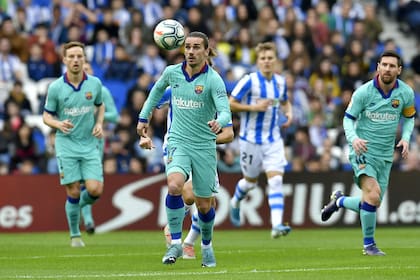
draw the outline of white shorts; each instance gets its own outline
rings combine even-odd
[[[245,177],[256,178],[263,172],[276,171],[284,173],[285,167],[288,163],[285,156],[284,145],[283,141],[281,138],[280,140],[272,143],[268,143],[260,145],[252,143],[242,140],[239,141],[240,147],[240,161],[242,172]]]

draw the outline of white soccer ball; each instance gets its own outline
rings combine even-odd
[[[167,19],[158,23],[154,30],[154,40],[157,45],[161,48],[168,50],[172,50],[178,48],[182,46],[185,40],[185,34],[184,29],[181,23],[175,20],[171,19]]]

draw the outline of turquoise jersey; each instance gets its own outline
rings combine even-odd
[[[346,132],[346,136],[350,146],[350,155],[355,153],[352,146],[353,140],[357,137],[367,140],[367,154],[377,158],[392,162],[395,145],[397,130],[401,119],[404,117],[404,121],[413,122],[412,118],[415,116],[414,99],[414,92],[407,84],[400,80],[397,80],[396,84],[387,97],[378,86],[377,76],[375,79],[366,83],[357,89],[353,95],[350,103],[345,113],[345,117],[356,121],[354,128],[353,123],[344,122],[344,128]]]
[[[201,72],[189,78],[185,70],[186,62],[175,65],[171,65],[166,68],[152,89],[139,115],[139,122],[146,122],[152,111],[159,103],[167,87],[170,86],[172,92],[170,105],[172,121],[171,125],[168,129],[168,142],[175,146],[180,145],[197,149],[204,149],[216,147],[215,139],[216,135],[210,129],[207,123],[215,118],[217,111],[217,120],[221,127],[224,127],[231,122],[231,113],[225,85],[219,74],[212,68],[207,65],[203,68]]]
[[[64,157],[69,156],[74,156],[87,153],[97,148],[98,143],[97,138],[92,135],[92,131],[95,124],[95,107],[101,105],[103,101],[102,94],[102,83],[98,78],[85,74],[83,80],[77,89],[69,83],[65,72],[65,74],[53,82],[49,85],[48,89],[46,102],[44,108],[47,112],[57,117],[61,121],[68,119],[72,122],[74,126],[69,134],[65,134],[59,130],[57,130],[55,143],[57,152],[57,155]]]
[[[102,86],[102,96],[105,107],[104,121],[107,122],[113,123],[117,123],[119,118],[119,114],[112,95],[108,88],[104,86]]]

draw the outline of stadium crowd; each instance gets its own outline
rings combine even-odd
[[[172,18],[181,22],[187,31],[199,30],[209,35],[213,47],[219,52],[213,62],[224,80],[229,93],[242,75],[255,70],[255,44],[264,41],[275,41],[281,62],[277,69],[287,77],[288,93],[293,106],[294,124],[283,132],[289,164],[286,171],[299,171],[318,172],[334,170],[351,170],[347,158],[347,145],[343,136],[342,121],[344,112],[354,90],[374,75],[378,55],[385,49],[395,50],[402,55],[404,51],[393,38],[379,39],[385,24],[378,19],[378,13],[386,13],[418,41],[420,7],[413,1],[382,0],[372,1],[342,0],[186,0],[133,0],[71,1],[23,0],[19,1],[0,1],[0,174],[21,174],[58,173],[53,144],[55,135],[40,121],[48,83],[60,76],[64,71],[60,56],[62,43],[75,40],[87,44],[87,55],[95,73],[111,91],[116,101],[120,115],[118,124],[106,124],[106,143],[104,159],[104,174],[129,173],[156,173],[164,170],[162,144],[166,126],[166,110],[155,110],[150,131],[156,148],[152,150],[140,150],[135,129],[139,112],[154,82],[166,66],[183,60],[182,50],[162,51],[153,42],[153,28],[162,18]],[[404,61],[403,79],[412,86],[416,94],[416,109],[420,114],[420,48],[411,61]],[[234,142],[219,147],[219,171],[224,172],[240,172],[238,144]],[[420,170],[420,122],[418,121],[411,145],[412,152],[407,160],[397,159],[394,168],[401,170]],[[239,119],[233,114],[234,131],[238,131]]]

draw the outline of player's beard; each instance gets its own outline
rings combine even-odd
[[[395,80],[395,78],[390,74],[386,75],[387,76],[383,75],[380,78],[382,82],[386,85],[388,85],[392,84]]]

